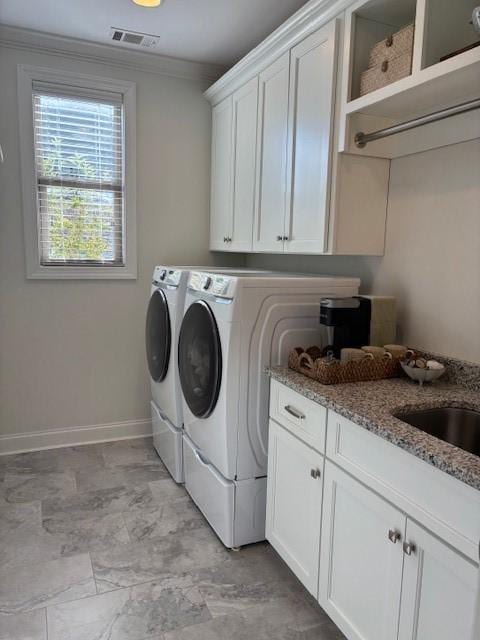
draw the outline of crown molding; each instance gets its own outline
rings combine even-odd
[[[348,7],[353,4],[354,0],[311,0],[295,13],[229,70],[208,89],[203,95],[214,105],[229,95],[235,90],[301,40],[341,13]]]
[[[109,45],[32,30],[9,26],[0,23],[0,46],[69,58],[76,60],[152,73],[190,80],[201,80],[209,82],[215,81],[226,70],[223,66],[196,62]]]

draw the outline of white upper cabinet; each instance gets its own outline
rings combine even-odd
[[[227,240],[232,234],[232,214],[233,210],[232,191],[232,154],[233,150],[232,129],[232,97],[230,96],[212,108],[212,149],[211,194],[210,233],[210,249],[215,250],[222,250],[226,248]]]
[[[250,251],[252,247],[252,239],[255,197],[256,162],[257,119],[258,97],[258,80],[256,76],[233,94],[234,161],[233,172],[233,207],[231,233],[227,240],[229,250],[243,252]]]
[[[405,554],[399,635],[398,640],[472,640],[475,605],[477,595],[478,568],[471,562],[417,524],[409,520],[407,526],[406,549],[409,553]]]
[[[290,55],[290,89],[288,157],[289,163],[286,233],[287,239],[285,245],[286,252],[305,253],[323,253],[326,249],[330,185],[331,146],[335,89],[337,21],[332,21],[293,48]]]
[[[283,251],[285,227],[287,172],[288,103],[289,99],[289,53],[286,53],[259,74],[258,140],[257,147],[257,191],[253,243],[253,250],[270,252]]]

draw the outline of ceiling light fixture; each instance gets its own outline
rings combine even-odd
[[[161,4],[162,0],[132,0],[134,3],[140,6],[145,7],[152,8],[157,7]]]

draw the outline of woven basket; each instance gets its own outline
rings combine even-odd
[[[385,61],[390,61],[398,57],[408,53],[412,55],[413,51],[414,35],[414,24],[413,23],[404,27],[397,32],[384,39],[373,46],[370,52],[368,68],[372,68],[380,65]]]
[[[372,49],[370,53],[368,69],[362,72],[360,79],[360,96],[362,96],[407,76],[411,74],[413,53],[414,24],[410,24],[388,38],[376,44]]]
[[[311,347],[307,350],[297,347],[289,353],[288,367],[325,385],[355,382],[376,380],[401,376],[402,372],[399,358],[387,359],[374,359],[368,358],[358,361],[351,361],[346,363],[334,362],[329,364],[315,355],[321,351],[318,347]]]

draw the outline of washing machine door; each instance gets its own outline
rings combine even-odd
[[[162,290],[156,290],[151,297],[147,310],[146,327],[146,349],[149,371],[152,378],[155,382],[162,382],[166,377],[169,365],[171,344],[171,330],[170,317],[167,300],[165,294]]]
[[[222,357],[220,337],[214,315],[207,303],[203,301],[193,302],[185,313],[180,332],[178,357],[179,373],[181,385],[185,400],[192,413],[199,418],[206,418],[211,415],[216,405],[220,389],[222,370]]]

